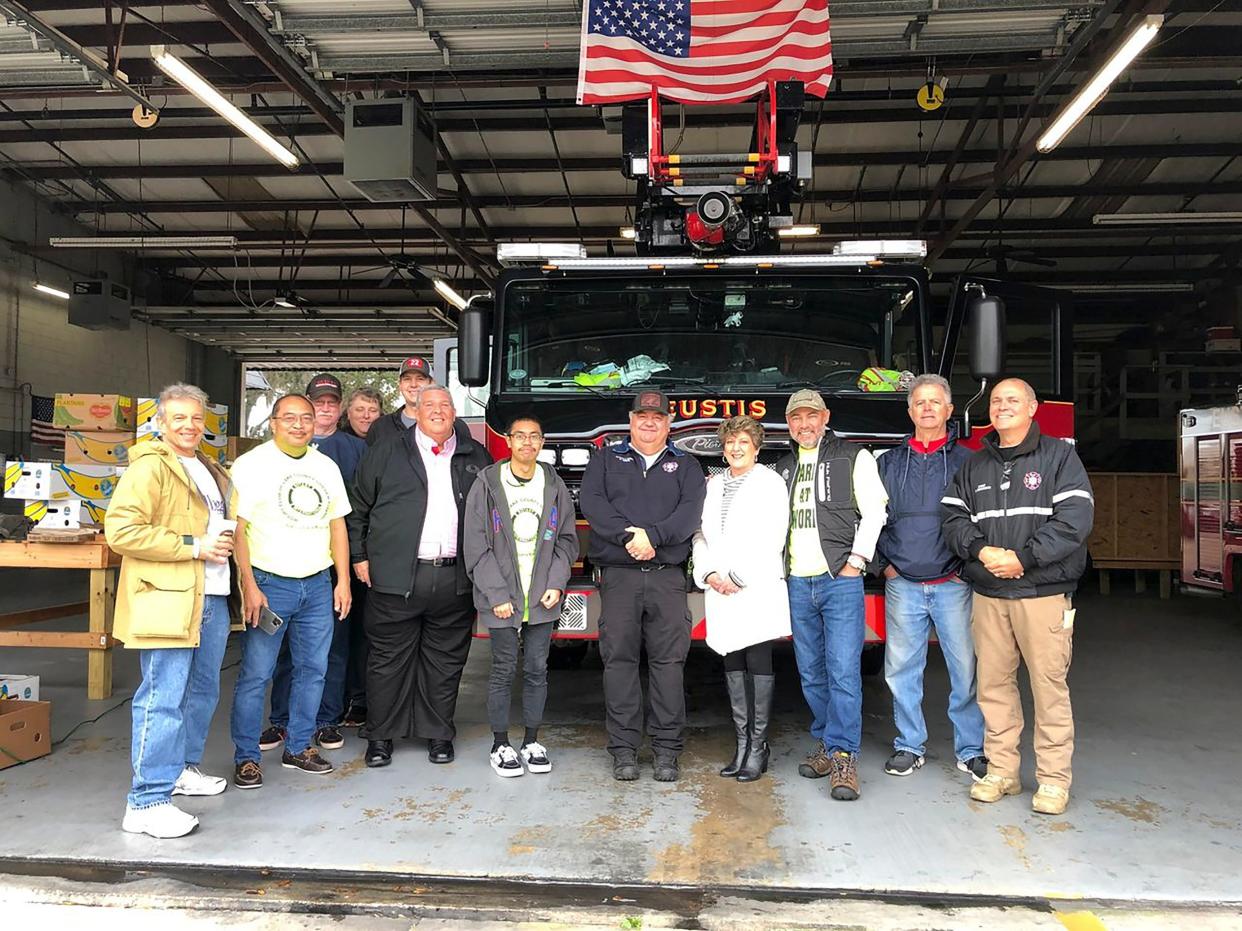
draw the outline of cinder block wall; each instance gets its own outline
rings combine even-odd
[[[0,200],[6,207],[0,215],[0,453],[14,451],[27,426],[30,394],[48,395],[69,391],[146,395],[171,382],[187,379],[190,342],[165,331],[133,320],[126,331],[90,331],[67,323],[67,302],[33,291],[35,268],[29,249],[45,249],[48,236],[90,233],[66,217],[55,216],[23,186],[0,183]],[[65,289],[73,278],[101,266],[118,280],[127,280],[119,257],[82,253],[39,253],[78,272],[39,261],[39,279]],[[36,209],[38,238],[35,242]]]

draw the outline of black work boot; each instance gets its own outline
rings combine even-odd
[[[737,776],[744,762],[749,745],[749,712],[746,682],[746,673],[742,671],[726,671],[725,676],[736,737],[736,751],[732,761],[719,771],[719,776],[731,778]]]
[[[738,782],[748,782],[758,780],[768,767],[770,753],[767,739],[774,688],[775,677],[771,675],[756,675],[751,677],[754,696],[754,712],[752,717],[748,752],[744,763],[737,776]]]

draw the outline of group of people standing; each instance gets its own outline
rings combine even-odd
[[[457,695],[477,615],[487,629],[492,650],[486,712],[494,735],[488,764],[501,777],[550,772],[552,755],[540,740],[551,638],[579,550],[574,499],[555,469],[539,460],[545,436],[537,415],[521,415],[505,425],[510,457],[497,464],[457,419],[449,391],[432,383],[426,359],[410,357],[398,373],[404,406],[384,416],[374,394],[342,398],[341,382],[325,374],[272,407],[272,440],[239,457],[229,473],[197,452],[207,398],[196,387],[173,384],[158,398],[159,441],[137,447],[105,518],[108,543],[123,556],[114,635],[139,652],[143,679],[133,699],[133,780],[122,828],[159,837],[186,835],[199,821],[172,804],[172,795],[219,795],[228,782],[200,770],[231,618],[246,622],[230,721],[238,789],[263,786],[262,751],[282,747],[281,765],[317,776],[334,770],[320,752],[343,746],[342,727],[359,726],[368,767],[388,766],[399,738],[424,738],[430,763],[453,762]],[[587,558],[597,571],[608,749],[615,780],[637,780],[645,714],[656,781],[677,781],[686,719],[683,673],[692,627],[686,599],[690,580],[705,589],[707,644],[722,656],[737,747],[720,775],[750,783],[769,768],[774,642],[791,635],[815,745],[798,773],[828,779],[833,799],[858,799],[862,701],[860,660],[868,626],[862,578],[870,570],[886,578],[887,681],[893,694],[897,739],[884,771],[902,777],[924,765],[922,678],[933,627],[949,667],[956,761],[974,780],[971,797],[990,802],[1020,791],[1018,744],[1023,725],[1015,674],[1020,658],[1030,669],[1036,709],[1037,811],[1060,813],[1068,802],[1073,726],[1066,684],[1074,613],[1068,600],[1083,569],[1092,513],[1090,486],[1071,445],[1039,435],[1034,392],[1021,380],[1002,381],[991,393],[992,432],[972,455],[947,430],[952,408],[948,383],[922,375],[908,394],[914,435],[878,456],[830,431],[828,406],[813,389],[796,392],[785,407],[792,449],[772,470],[758,463],[764,427],[748,417],[732,417],[718,428],[726,469],[706,481],[698,460],[670,443],[670,403],[661,390],[641,389],[631,403],[629,436],[594,453],[582,479],[578,507],[590,526]],[[523,739],[510,743],[510,695],[521,664]],[[639,670],[644,651],[648,670],[646,710]],[[271,683],[271,708],[264,728],[264,696]]]

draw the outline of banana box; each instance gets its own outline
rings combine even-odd
[[[140,442],[160,435],[156,424],[157,398],[138,398],[136,412],[136,427],[137,441]]]
[[[3,493],[5,498],[47,500],[51,498],[55,482],[54,463],[42,461],[28,461],[20,460],[6,460],[4,467]]]
[[[228,432],[229,420],[229,406],[222,404],[207,404],[205,411],[205,432],[214,436],[223,438]]]
[[[58,463],[53,465],[53,479],[50,500],[60,501],[72,498],[84,499],[85,504],[93,504],[101,509],[105,508],[115,489],[120,472],[117,467],[109,466],[64,464]]]
[[[227,444],[228,438],[222,434],[205,433],[199,445],[199,451],[209,458],[221,464],[226,463],[228,448]]]
[[[69,529],[78,529],[82,526],[83,502],[79,499],[67,499],[59,502],[29,500],[25,502],[24,511],[25,516],[36,522],[36,526],[42,528]]]
[[[54,425],[77,431],[115,431],[130,432],[135,429],[135,403],[132,397],[110,394],[94,394],[58,393],[55,397],[53,420]]]
[[[136,439],[133,433],[105,431],[83,432],[69,430],[65,434],[65,463],[75,465],[98,465],[127,466],[129,448],[135,443]]]

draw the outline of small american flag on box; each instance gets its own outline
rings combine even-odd
[[[54,447],[63,451],[65,436],[65,428],[54,426],[53,421],[55,402],[54,397],[31,396],[31,410],[30,433],[32,443],[44,446]]]
[[[827,0],[588,0],[583,9],[578,96],[579,104],[604,104],[649,97],[654,87],[666,99],[686,103],[731,103],[745,101],[764,89],[770,81],[802,81],[808,94],[824,97],[833,73]]]

